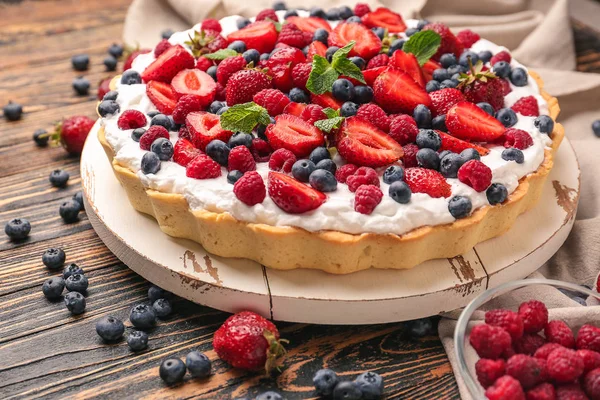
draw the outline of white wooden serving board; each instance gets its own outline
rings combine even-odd
[[[90,134],[81,157],[81,173],[88,217],[99,236],[116,256],[133,270],[151,282],[191,301],[226,311],[233,312],[250,309],[276,320],[325,324],[367,324],[393,322],[429,316],[461,307],[487,288],[527,276],[549,259],[565,241],[573,225],[579,193],[579,168],[575,154],[568,140],[563,141],[538,206],[519,217],[512,229],[503,236],[483,242],[464,255],[450,259],[431,260],[409,270],[368,270],[341,276],[310,270],[279,271],[266,268],[255,262],[243,259],[228,259],[209,254],[196,242],[169,237],[160,230],[155,220],[133,209],[113,172],[97,138],[98,123]]]

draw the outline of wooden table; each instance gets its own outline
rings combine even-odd
[[[211,346],[213,333],[228,315],[181,300],[175,303],[175,314],[150,333],[149,349],[141,353],[132,353],[124,342],[106,346],[95,333],[94,324],[101,316],[112,314],[126,320],[130,307],[146,300],[149,283],[131,271],[108,251],[92,229],[85,215],[76,224],[64,224],[58,214],[59,204],[80,189],[79,161],[58,148],[37,148],[31,139],[33,131],[39,128],[49,129],[61,118],[77,114],[94,117],[96,83],[109,76],[102,64],[108,45],[119,40],[129,0],[77,1],[0,1],[0,105],[14,99],[25,107],[22,121],[11,123],[0,117],[0,224],[18,216],[29,219],[33,227],[29,240],[16,244],[0,234],[0,398],[93,398],[219,398],[252,397],[265,390],[276,388],[289,399],[312,398],[311,378],[315,371],[326,366],[349,378],[364,370],[373,370],[385,376],[387,398],[458,398],[456,382],[438,336],[415,340],[408,338],[404,324],[351,327],[279,323],[282,335],[291,341],[282,373],[270,379],[260,375],[233,370],[218,359]],[[80,316],[72,317],[61,302],[48,302],[41,293],[42,282],[56,274],[43,267],[41,255],[48,247],[62,247],[67,254],[67,262],[75,262],[83,267],[90,281],[87,311]],[[193,348],[205,352],[214,362],[214,375],[206,381],[188,380],[174,387],[167,387],[158,376],[158,367],[162,359],[171,356],[183,357]],[[580,71],[600,71],[600,34],[574,20]],[[88,97],[76,97],[71,88],[72,78],[81,75],[70,68],[70,56],[85,52],[91,56],[91,69],[84,74],[94,84]],[[67,169],[71,176],[67,189],[56,189],[49,186],[48,175],[55,168]]]

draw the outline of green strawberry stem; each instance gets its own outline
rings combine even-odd
[[[263,335],[269,344],[269,347],[267,351],[267,360],[265,366],[266,371],[269,376],[273,368],[279,370],[277,363],[278,358],[283,356],[287,353],[283,345],[289,343],[289,341],[285,339],[281,339],[277,340],[274,334],[270,331],[264,329]]]

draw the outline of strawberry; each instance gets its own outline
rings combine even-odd
[[[381,74],[387,70],[387,66],[382,66],[378,67],[367,69],[363,71],[363,76],[367,85],[372,87],[373,86],[375,81]]]
[[[341,109],[342,103],[337,100],[333,97],[331,93],[328,92],[320,95],[311,94],[311,102],[319,105],[324,108],[331,108],[337,110]]]
[[[339,130],[337,137],[337,146],[339,154],[348,162],[360,166],[366,166],[375,168],[385,166],[397,161],[402,157],[403,153],[402,147],[389,136],[370,123],[361,119],[354,117],[346,119]]]
[[[329,32],[332,30],[328,22],[320,18],[313,17],[309,17],[305,18],[297,16],[291,16],[286,19],[286,22],[289,23],[295,24],[300,30],[314,34],[315,31],[320,28],[324,29]]]
[[[446,125],[450,134],[461,139],[466,140],[484,142],[488,142],[498,138],[504,133],[505,127],[496,119],[488,114],[476,105],[472,103],[463,101],[458,103],[449,110],[446,115]]]
[[[156,46],[154,50],[154,53],[155,57],[159,57],[159,56],[172,46],[168,39],[162,39]]]
[[[434,70],[442,68],[441,64],[434,60],[430,59],[421,67],[426,80],[427,81],[433,80],[432,79],[432,75]]]
[[[241,70],[245,68],[247,63],[242,55],[237,56],[229,57],[221,61],[217,67],[216,75],[217,81],[223,85],[226,85],[228,80],[230,76],[236,72]]]
[[[213,61],[205,57],[199,57],[196,62],[196,68],[202,71],[206,72],[211,66],[215,65]]]
[[[268,111],[269,115],[274,117],[282,113],[285,108],[290,102],[289,98],[285,94],[279,90],[275,89],[264,89],[253,96],[253,101],[257,104],[263,107]]]
[[[288,47],[276,51],[273,53],[265,65],[269,68],[279,65],[294,66],[297,64],[306,62],[306,58],[303,52],[299,49],[292,47]]]
[[[363,25],[356,23],[345,23],[343,22],[339,24],[330,32],[328,40],[329,46],[336,46],[342,48],[351,41],[354,40],[356,43],[350,52],[348,56],[359,56],[367,60],[378,54],[383,46],[380,38],[372,31]]]
[[[417,167],[418,163],[416,157],[416,155],[419,149],[417,145],[413,143],[408,143],[410,144],[403,145],[403,150],[404,154],[402,158],[402,161],[405,168]]]
[[[207,106],[215,99],[216,89],[216,84],[209,74],[197,69],[187,69],[180,72],[173,78],[172,83],[173,88],[178,95],[194,95],[198,97],[203,106]]]
[[[285,108],[283,113],[286,114],[294,115],[295,116],[300,117],[304,110],[306,109],[307,105],[303,103],[300,103],[290,102]]]
[[[98,100],[102,100],[105,94],[107,93],[111,90],[110,87],[110,83],[112,80],[112,78],[107,78],[100,81],[100,82],[98,86],[97,98]]]
[[[389,64],[390,58],[387,54],[383,53],[382,53],[375,56],[369,60],[367,64],[366,69],[371,69],[379,67],[386,66]]]
[[[470,67],[470,71],[466,77],[461,77],[459,87],[463,92],[465,99],[473,103],[486,102],[490,104],[496,111],[504,106],[504,94],[502,80],[496,76],[493,72],[488,70],[480,60],[476,65]]]
[[[301,30],[294,24],[289,22],[283,25],[278,37],[278,43],[283,43],[293,47],[294,48],[302,48],[307,45],[312,41],[312,36],[308,38],[305,36],[305,32]]]
[[[275,65],[269,69],[269,75],[272,79],[272,85],[276,88],[281,90],[285,92],[289,92],[294,86],[292,74],[292,63],[286,64],[279,64]]]
[[[364,3],[356,3],[353,11],[355,16],[361,17],[370,12],[371,12],[371,10],[368,4]]]
[[[164,114],[172,114],[177,102],[179,95],[175,92],[170,84],[157,81],[150,81],[146,87],[146,93],[148,97],[156,107],[158,111]]]
[[[179,100],[173,112],[173,119],[175,123],[180,124],[184,124],[186,119],[187,115],[192,112],[202,111],[204,107],[204,103],[202,99],[195,95],[183,95]]]
[[[275,124],[271,124],[267,126],[266,133],[269,143],[273,149],[285,148],[293,152],[299,158],[307,156],[314,149],[325,144],[325,141],[322,132],[314,126],[300,118],[289,114],[282,114],[275,118]]]
[[[416,137],[419,132],[416,122],[412,117],[406,114],[399,114],[391,116],[390,121],[389,136],[402,145],[415,142]]]
[[[373,103],[368,103],[362,105],[359,107],[355,116],[369,122],[384,132],[388,132],[390,128],[390,119],[384,111],[377,105]]]
[[[64,147],[66,151],[72,154],[79,154],[82,152],[85,141],[90,131],[95,123],[95,121],[86,116],[72,116],[57,124],[54,131],[51,136],[51,141],[56,144],[60,143]]]
[[[402,112],[411,114],[416,106],[422,104],[431,108],[431,101],[427,93],[414,81],[412,77],[405,73],[391,68],[389,68],[379,76],[375,81],[373,85],[374,97],[375,101],[388,113],[397,113]]]
[[[449,109],[459,102],[465,100],[463,94],[460,90],[452,88],[446,88],[434,91],[428,94],[431,100],[431,110],[434,116],[443,115],[447,113]]]
[[[485,155],[489,153],[489,149],[454,137],[450,135],[440,131],[436,131],[441,138],[442,143],[441,150],[447,150],[451,151],[455,153],[459,153],[468,148],[472,148],[476,150],[481,156]]]
[[[233,134],[233,132],[225,130],[221,127],[219,116],[205,112],[191,112],[186,118],[186,124],[192,136],[195,147],[203,151],[205,150],[207,144],[211,141],[217,139],[227,142]]]
[[[270,197],[277,206],[286,212],[292,214],[298,214],[310,211],[317,208],[326,201],[326,195],[304,184],[289,176],[282,173],[271,171],[268,176],[268,192]]]
[[[327,119],[326,115],[323,111],[322,107],[316,104],[308,104],[304,109],[300,115],[300,119],[301,118],[311,124],[319,120]]]
[[[139,49],[132,51],[126,58],[123,67],[123,71],[125,71],[131,68],[133,61],[141,54],[146,54],[151,52],[153,50],[149,49]]]
[[[207,19],[202,22],[201,27],[202,30],[211,30],[220,33],[222,32],[222,28],[218,20],[214,19]]]
[[[279,21],[278,17],[274,9],[266,9],[262,10],[256,15],[255,20],[257,21],[261,21],[269,19],[272,21],[277,22]]]
[[[414,54],[406,53],[401,50],[399,50],[394,52],[390,58],[388,66],[404,72],[413,78],[420,86],[424,88],[426,81],[420,66]]]
[[[309,45],[307,53],[307,60],[308,62],[312,62],[314,55],[319,55],[323,57],[325,57],[326,56],[327,46],[323,43],[319,41],[314,41]]]
[[[447,26],[441,23],[430,23],[423,28],[423,30],[431,30],[437,33],[441,36],[441,44],[436,53],[432,58],[437,61],[444,54],[448,53],[452,53],[458,58],[462,53],[464,48],[462,44],[454,35]]]
[[[404,180],[408,185],[413,193],[425,193],[434,198],[449,197],[451,194],[451,187],[440,173],[434,170],[416,167],[418,168],[406,168],[405,173]]]
[[[509,94],[512,90],[510,83],[507,79],[502,79],[500,78],[498,79],[501,85],[502,90],[502,94],[505,96]]]
[[[175,45],[168,49],[163,53],[142,72],[141,76],[145,82],[149,82],[153,80],[170,83],[174,76],[182,70],[187,69],[194,68],[195,64],[195,60],[192,55],[188,53],[186,49],[179,45]]]
[[[176,143],[174,147],[173,161],[182,166],[187,166],[194,158],[202,153],[199,149],[195,148],[193,144],[188,140],[183,138],[179,138]]]
[[[530,95],[530,96],[523,97],[518,100],[512,105],[511,109],[517,113],[519,113],[524,116],[539,116],[539,108],[537,100],[535,97]]]
[[[492,66],[498,62],[503,61],[510,63],[512,59],[512,58],[509,52],[505,50],[503,50],[493,56],[490,61],[490,65],[492,65]]]
[[[215,100],[224,101],[226,100],[226,86],[223,85],[217,82],[216,87]]]
[[[463,48],[471,48],[476,42],[480,40],[480,35],[474,32],[469,29],[465,29],[457,33],[456,37],[460,43],[465,47]]]
[[[292,79],[295,86],[302,89],[306,89],[306,84],[308,80],[310,73],[312,69],[312,65],[309,63],[299,63],[293,67],[292,72]]]
[[[253,96],[260,91],[271,87],[271,81],[267,75],[260,71],[251,69],[235,72],[230,78],[226,86],[226,101],[229,106],[252,101]]]
[[[227,40],[217,31],[210,29],[203,29],[200,31],[195,31],[193,37],[190,35],[190,47],[195,57],[198,57],[203,54],[216,52],[218,50],[226,48],[228,44]]]
[[[268,53],[274,48],[278,35],[275,25],[269,21],[257,21],[240,30],[233,32],[228,35],[227,40],[231,43],[237,40],[243,41],[246,45],[248,49],[255,49],[262,53]]]
[[[370,28],[382,27],[388,30],[389,32],[394,33],[404,32],[407,27],[401,15],[394,12],[387,8],[381,7],[362,16],[362,20],[363,24]]]

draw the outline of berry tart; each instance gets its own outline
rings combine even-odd
[[[506,232],[520,214],[536,205],[565,131],[555,120],[559,112],[557,100],[543,91],[540,77],[514,60],[508,51],[467,30],[454,33],[441,23],[405,19],[391,10],[358,4],[354,9],[264,10],[251,19],[231,15],[218,21],[210,19],[160,42],[151,53],[137,55],[129,69],[112,81],[111,90],[97,106],[103,123],[98,136],[134,209],[153,216],[167,235],[195,240],[217,256],[248,258],[275,269],[315,268],[339,275],[369,268],[411,268],[429,259],[451,257],[464,253],[478,243]]]

